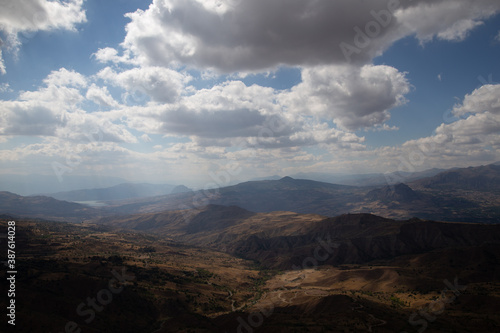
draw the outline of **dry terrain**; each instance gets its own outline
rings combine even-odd
[[[121,218],[107,224],[17,221],[17,319],[16,332],[65,332],[65,326],[72,322],[84,332],[327,332],[417,332],[425,327],[425,332],[493,332],[500,324],[500,245],[494,241],[498,227],[473,224],[430,224],[424,221],[395,222],[368,215],[346,215],[337,219],[283,212],[256,214],[234,207],[211,206],[202,211],[190,212],[191,220],[176,219],[171,211],[162,215]],[[401,233],[402,226],[412,232],[419,248],[385,258],[365,258],[360,252],[362,246],[374,253],[380,245],[375,238]],[[248,257],[236,245],[249,240],[260,241],[248,248]],[[335,242],[317,238],[317,232],[324,235],[327,230],[337,235]],[[156,227],[151,230],[133,230],[143,224]],[[295,238],[295,248],[280,249]],[[364,233],[373,240],[369,243],[361,240]],[[420,234],[413,230],[419,223],[423,226]],[[464,237],[474,229],[475,237]],[[443,246],[421,247],[445,242]],[[342,258],[342,263],[334,263],[333,258]],[[240,236],[231,241],[233,231]],[[6,219],[0,227],[6,229]],[[96,308],[88,302],[94,299]],[[431,234],[433,241],[425,240]]]

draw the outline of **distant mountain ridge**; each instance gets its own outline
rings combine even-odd
[[[238,206],[251,211],[259,212],[282,211],[292,211],[302,213],[314,213],[326,215],[333,215],[343,212],[346,202],[356,202],[362,199],[365,191],[356,187],[319,182],[308,180],[294,179],[290,177],[285,177],[278,180],[251,181],[208,191],[197,191],[128,201],[110,208],[110,210],[118,214],[126,214],[156,212],[167,210],[173,210],[197,208],[210,204],[229,206]]]
[[[383,173],[353,174],[337,174],[314,172],[303,173],[305,172],[289,175],[294,178],[306,179],[343,185],[356,186],[370,186],[393,185],[404,182],[411,182],[420,179],[434,176],[446,170],[444,169],[433,168],[427,170],[415,172],[408,172],[402,171]]]
[[[139,191],[135,186],[125,185],[103,189],[79,191],[64,194],[58,197],[77,201],[98,200],[108,200],[119,197],[127,199],[106,202],[108,206],[94,210],[92,214],[107,215],[119,215],[138,214],[191,209],[199,209],[207,205],[237,206],[253,212],[289,211],[304,214],[320,214],[324,216],[335,216],[347,213],[369,213],[395,219],[408,219],[412,217],[434,220],[460,222],[500,223],[500,166],[496,165],[448,170],[437,175],[412,182],[377,187],[373,186],[361,187],[343,185],[286,177],[276,180],[251,181],[216,189],[193,191],[181,186],[175,188],[160,187],[160,191],[182,192],[156,196],[154,191],[148,185]],[[81,213],[69,215],[64,211],[58,212],[57,205],[49,202],[50,211],[30,200],[24,199],[19,201],[17,210],[26,216],[56,218],[61,221],[68,216],[73,219]],[[14,214],[8,204],[1,207],[0,214]],[[60,203],[61,207],[66,207],[67,203]],[[7,197],[2,201],[9,202]],[[142,195],[148,197],[132,197]]]
[[[75,201],[106,201],[121,200],[139,198],[158,196],[169,194],[173,192],[178,193],[189,191],[188,187],[177,186],[166,184],[131,183],[124,183],[114,186],[105,188],[87,189],[63,192],[50,194],[48,195],[58,200]]]
[[[238,206],[254,212],[289,211],[300,213],[320,214],[326,216],[334,216],[346,213],[371,213],[397,219],[407,219],[413,217],[446,221],[469,222],[496,223],[500,222],[500,194],[494,192],[495,176],[483,176],[483,172],[489,174],[497,170],[499,166],[486,166],[473,168],[448,170],[437,175],[406,184],[402,183],[377,187],[360,187],[327,183],[288,177],[275,180],[252,181],[208,191],[199,191],[128,201],[110,208],[114,213],[121,214],[148,213],[172,210],[195,208],[210,204],[229,206]],[[433,189],[432,184],[439,184],[442,175],[457,173],[464,174],[459,182],[451,183],[450,190]],[[459,190],[467,183],[467,179],[473,179],[485,177],[489,180],[480,182],[474,181],[477,186],[473,192]],[[488,189],[487,193],[478,190],[484,185]]]
[[[494,164],[490,164],[490,165],[451,170],[440,173],[435,176],[415,181],[411,183],[416,186],[430,189],[443,190],[466,190],[489,191],[500,191],[500,165]]]

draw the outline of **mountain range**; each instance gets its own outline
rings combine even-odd
[[[290,175],[292,178],[305,179],[351,186],[369,186],[392,185],[403,182],[409,182],[424,178],[432,177],[446,170],[444,169],[433,168],[426,170],[417,172],[401,171],[382,173],[360,174],[337,174],[314,172],[301,172],[296,174]]]
[[[500,218],[500,167],[496,164],[478,167],[448,170],[433,176],[406,183],[390,184],[382,186],[350,186],[286,177],[276,180],[251,181],[221,188],[193,191],[183,186],[140,184],[123,184],[107,188],[56,193],[53,197],[70,201],[102,200],[106,206],[92,209],[85,205],[55,200],[43,199],[43,204],[40,197],[22,197],[11,194],[4,193],[0,203],[0,214],[10,214],[19,216],[75,221],[88,219],[100,216],[152,213],[176,210],[198,209],[211,204],[227,206],[237,206],[250,211],[257,212],[289,211],[305,214],[320,214],[324,216],[335,216],[348,213],[368,213],[395,219],[408,219],[414,217],[433,220],[468,222],[497,223]],[[154,196],[167,192],[171,194]]]
[[[191,190],[186,187],[181,185],[177,186],[166,184],[131,183],[123,183],[112,187],[93,189],[87,189],[68,191],[50,194],[48,195],[54,198],[60,200],[80,202],[89,201],[108,201],[159,196],[174,193],[181,193]]]
[[[168,195],[107,201],[107,206],[97,208],[44,196],[23,196],[0,191],[0,227],[6,231],[11,218],[16,220],[16,264],[23,269],[16,280],[16,313],[20,323],[15,330],[21,332],[59,332],[63,331],[108,332],[303,332],[495,332],[500,325],[500,278],[499,166],[490,166],[451,170],[421,180],[375,186],[349,186],[288,177],[272,180],[251,181],[218,189],[191,191],[181,186]],[[6,308],[8,299],[0,297],[0,306]],[[7,331],[5,321],[0,324],[0,331]],[[1,270],[0,278],[7,279],[6,270]],[[90,302],[100,302],[92,309]]]
[[[346,213],[368,213],[398,219],[407,219],[412,217],[448,221],[497,223],[500,219],[500,192],[495,189],[500,188],[500,166],[489,165],[481,167],[448,170],[431,177],[420,179],[412,182],[381,186],[348,186],[286,177],[276,180],[252,181],[222,188],[117,202],[108,207],[109,211],[118,214],[126,214],[160,212],[166,210],[195,209],[210,204],[229,206],[238,206],[254,212],[289,211],[306,214],[310,213],[334,216]]]

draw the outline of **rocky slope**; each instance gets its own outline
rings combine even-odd
[[[139,230],[171,237],[186,243],[199,246],[206,246],[257,261],[270,268],[289,269],[293,266],[302,265],[305,261],[316,265],[329,264],[348,264],[364,263],[374,260],[391,258],[402,255],[421,253],[444,248],[466,246],[477,246],[489,243],[497,243],[500,238],[500,225],[489,225],[425,221],[417,219],[398,221],[384,218],[369,214],[346,214],[331,219],[317,215],[303,215],[289,212],[253,213],[235,206],[228,207],[212,205],[198,211],[180,211],[138,215],[123,217],[107,218],[97,221],[109,226]]]

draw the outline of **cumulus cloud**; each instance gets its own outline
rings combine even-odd
[[[51,137],[63,138],[72,142],[87,141],[137,142],[137,140],[124,126],[113,122],[113,115],[104,113],[87,113],[80,108],[86,97],[82,90],[88,86],[87,78],[78,73],[63,68],[59,70],[51,72],[44,81],[44,85],[37,90],[21,92],[17,100],[9,101],[0,101],[0,107],[3,111],[0,116],[0,135],[17,135]],[[87,92],[90,98],[95,97],[97,87],[93,84]]]
[[[23,1],[13,0],[4,0],[0,5],[0,30],[6,38],[5,44],[0,41],[0,48],[5,47],[10,50],[16,53],[21,43],[18,35],[21,33],[28,37],[32,34],[38,31],[46,31],[59,29],[74,30],[76,25],[80,23],[86,22],[86,15],[83,6],[84,0],[51,1],[45,0],[27,0]],[[5,73],[5,68],[0,50],[0,73]]]
[[[465,39],[469,32],[479,25],[483,24],[483,20],[496,14],[500,9],[500,2],[493,0],[443,0],[441,1],[420,1],[408,7],[398,9],[395,13],[396,17],[401,24],[401,28],[408,33],[415,33],[418,39],[423,42],[428,41],[435,37],[443,40],[458,41]]]
[[[283,64],[294,66],[308,66],[322,64],[342,64],[350,60],[359,63],[367,63],[396,41],[409,35],[416,35],[423,43],[435,37],[446,40],[461,40],[485,19],[500,11],[500,2],[493,0],[443,0],[431,2],[427,0],[392,2],[377,0],[363,2],[347,0],[319,0],[311,2],[298,0],[250,1],[221,0],[217,1],[179,0],[155,0],[147,10],[140,10],[126,15],[132,20],[126,27],[127,34],[122,45],[125,52],[123,56],[119,56],[117,50],[107,49],[99,50],[97,58],[102,61],[132,61],[144,65],[170,66],[182,64],[201,69],[215,69],[221,72],[250,71],[261,71]]]
[[[98,61],[104,63],[108,62],[117,63],[127,63],[131,62],[131,61],[128,55],[119,56],[117,50],[113,48],[109,47],[105,47],[107,48],[100,49],[95,53],[93,55]]]
[[[212,1],[190,0],[154,0],[148,9],[127,14],[131,21],[126,27],[126,36],[122,44],[122,54],[110,47],[96,51],[95,58],[101,62],[126,63],[138,66],[130,70],[116,72],[108,67],[97,75],[112,84],[125,88],[124,99],[130,99],[132,104],[141,105],[149,101],[171,104],[161,110],[162,117],[157,118],[161,125],[155,125],[155,130],[170,133],[194,135],[203,133],[202,137],[219,136],[224,133],[233,138],[239,130],[242,136],[257,129],[265,118],[262,110],[269,108],[276,114],[279,109],[297,117],[312,116],[335,123],[338,128],[350,131],[371,127],[381,130],[395,130],[384,123],[390,119],[390,110],[406,103],[405,95],[410,92],[410,85],[404,74],[392,67],[371,65],[371,60],[401,38],[414,34],[423,44],[435,38],[454,41],[462,39],[485,19],[500,11],[500,3],[492,0],[467,0],[413,1],[389,2],[382,0],[364,2],[319,0],[312,2],[298,0],[250,1],[222,0]],[[203,73],[234,73],[263,72],[271,70],[280,65],[298,66],[302,73],[302,82],[288,91],[275,91],[255,99],[262,101],[278,100],[264,107],[250,106],[230,107],[231,112],[221,113],[224,108],[215,100],[224,98],[217,92],[222,85],[203,91],[192,92],[193,96],[182,96],[182,92],[191,78],[171,68],[197,68]],[[140,122],[136,116],[135,123],[150,126],[153,122],[144,118]],[[236,85],[232,84],[224,88],[228,96]],[[203,102],[199,99],[205,95],[210,96]],[[248,126],[242,126],[243,120],[248,121]]]
[[[74,29],[75,24],[81,23],[86,21],[86,17],[85,12],[82,7],[84,0],[55,1],[39,0],[27,0],[23,1],[11,0],[4,0],[2,3],[2,10],[0,16],[0,23],[3,31],[12,32],[44,30],[59,29]]]
[[[325,122],[309,121],[302,114],[290,112],[282,103],[280,96],[281,92],[268,87],[264,87],[256,85],[246,86],[242,81],[228,81],[208,89],[201,89],[170,104],[150,104],[142,106],[132,106],[125,109],[127,126],[141,132],[159,134],[166,136],[189,137],[196,146],[205,147],[265,147],[270,149],[279,148],[301,147],[317,144],[335,145],[342,148],[354,147],[359,148],[364,139],[340,129],[331,129]]]
[[[120,103],[116,102],[109,92],[107,88],[108,87],[98,87],[94,82],[89,88],[87,91],[86,98],[101,106],[110,108],[111,107],[118,107]]]
[[[111,84],[123,88],[126,92],[123,99],[127,100],[130,97],[137,102],[142,102],[147,96],[155,102],[164,103],[171,103],[176,101],[182,93],[186,83],[190,81],[190,76],[164,67],[138,67],[120,72],[116,72],[108,66],[97,74],[98,77]]]
[[[453,110],[454,114],[461,118],[451,123],[442,124],[436,128],[435,133],[431,136],[409,141],[404,144],[402,148],[410,155],[419,156],[419,160],[427,160],[437,163],[444,163],[452,161],[460,165],[465,157],[468,162],[475,160],[481,162],[499,159],[500,137],[500,102],[499,97],[500,85],[484,85],[466,96],[461,104],[456,105]]]
[[[48,86],[52,85],[60,87],[64,86],[77,87],[87,87],[87,79],[81,74],[74,71],[69,71],[64,68],[62,68],[56,71],[53,71],[42,81]]]
[[[460,117],[465,115],[469,113],[472,114],[487,112],[494,114],[500,115],[500,84],[487,84],[475,90],[470,94],[466,95],[462,104],[455,105],[453,109],[453,114]]]
[[[314,115],[334,121],[337,125],[350,130],[380,125],[390,118],[389,110],[406,103],[405,95],[410,91],[410,85],[404,74],[389,66],[382,66],[366,65],[362,67],[350,66],[319,66],[303,69],[302,74],[302,82],[280,96],[283,104],[292,112]]]
[[[256,85],[248,87],[241,81],[230,81],[207,89],[202,89],[171,104],[162,104],[131,108],[128,117],[128,125],[144,132],[175,136],[190,136],[209,139],[225,139],[239,137],[256,137],[260,135],[277,136],[277,128],[280,136],[290,132],[290,123],[285,116],[281,114],[281,109],[274,101],[275,93],[272,88],[261,87]]]

